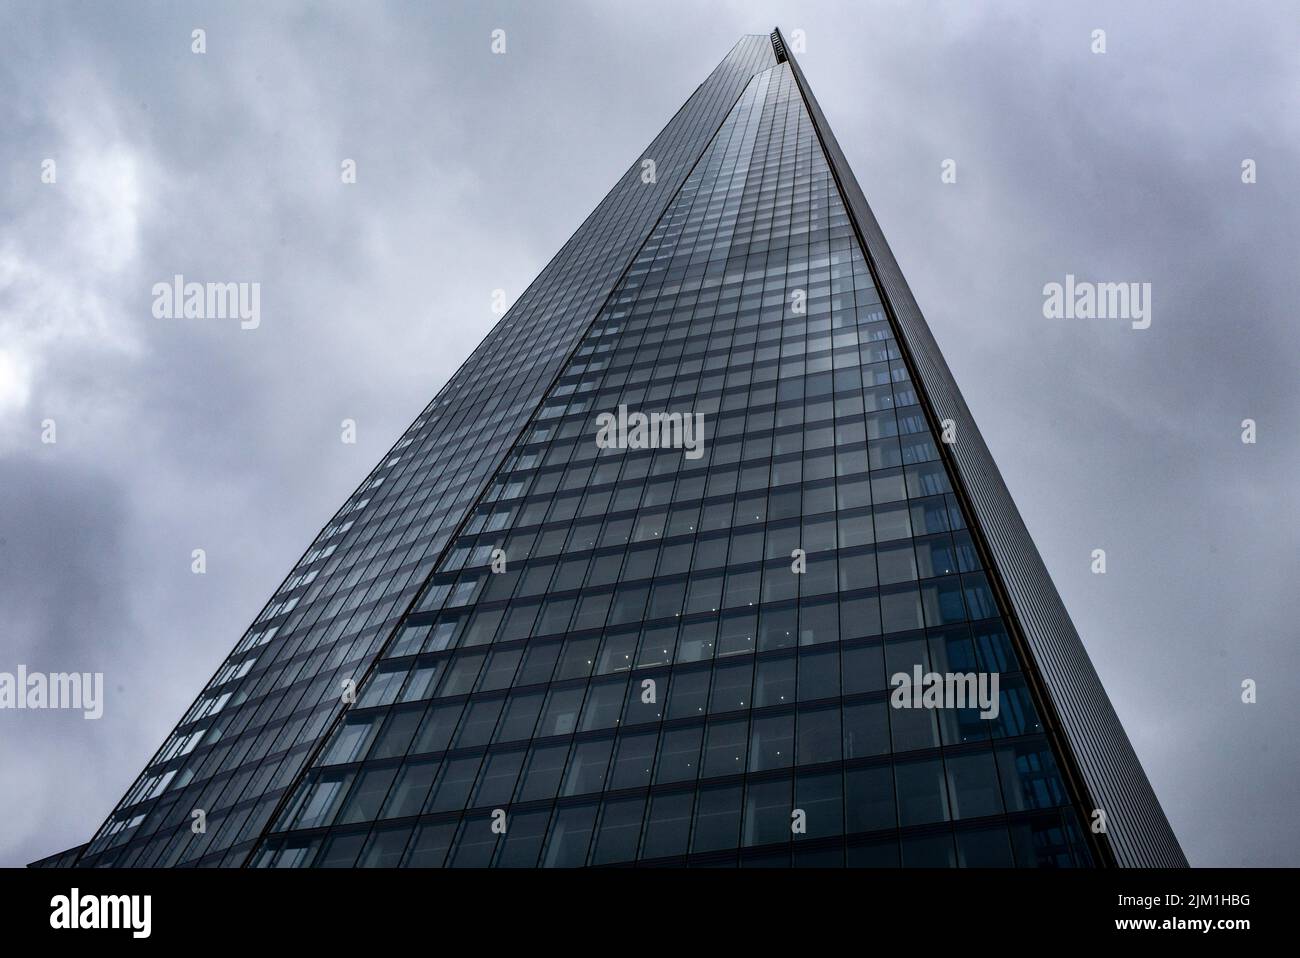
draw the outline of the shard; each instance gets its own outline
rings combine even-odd
[[[85,846],[42,863],[85,866],[561,866],[653,864],[728,866],[1183,866],[1186,860],[865,198],[782,35],[745,36],[699,87],[319,534],[103,825]]]

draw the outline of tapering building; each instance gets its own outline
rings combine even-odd
[[[881,866],[1171,866],[1187,864],[1142,769],[854,177],[782,36],[745,36],[707,78],[322,531],[88,845],[45,863],[87,866],[566,866],[631,864]]]

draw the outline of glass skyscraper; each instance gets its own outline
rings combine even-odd
[[[90,866],[572,866],[595,865],[1034,866],[1185,865],[1179,846],[853,176],[780,33],[743,38],[697,90],[322,531],[100,829],[85,846],[44,863]],[[899,708],[894,675],[997,676],[995,706]],[[597,442],[611,415],[620,426],[648,417],[666,429],[616,430],[623,441]]]

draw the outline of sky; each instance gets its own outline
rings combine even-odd
[[[1300,865],[1300,588],[1299,406],[1300,14],[1292,3],[995,3],[467,3],[0,3],[0,11],[0,670],[103,672],[103,717],[67,710],[0,710],[0,865],[17,866],[88,839],[321,527],[494,323],[493,290],[515,298],[742,34],[803,31],[799,61],[907,277],[1192,865]],[[260,284],[260,322],[155,318],[153,286],[174,277]],[[1151,283],[1151,323],[1044,316],[1044,285],[1079,281]],[[340,442],[341,420],[356,421],[356,443]],[[206,551],[206,574],[191,572],[193,549]],[[505,30],[506,53],[491,52],[492,31]],[[1093,573],[1093,550],[1106,550],[1106,573]],[[342,183],[343,161],[355,161],[356,183]],[[205,30],[206,53],[193,52],[193,30]]]

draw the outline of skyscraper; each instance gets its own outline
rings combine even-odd
[[[79,866],[580,866],[642,862],[714,865],[1036,866],[1185,865],[1179,846],[851,171],[780,32],[743,38],[702,84],[321,532],[104,824],[73,858]],[[967,698],[905,694],[907,682]]]

